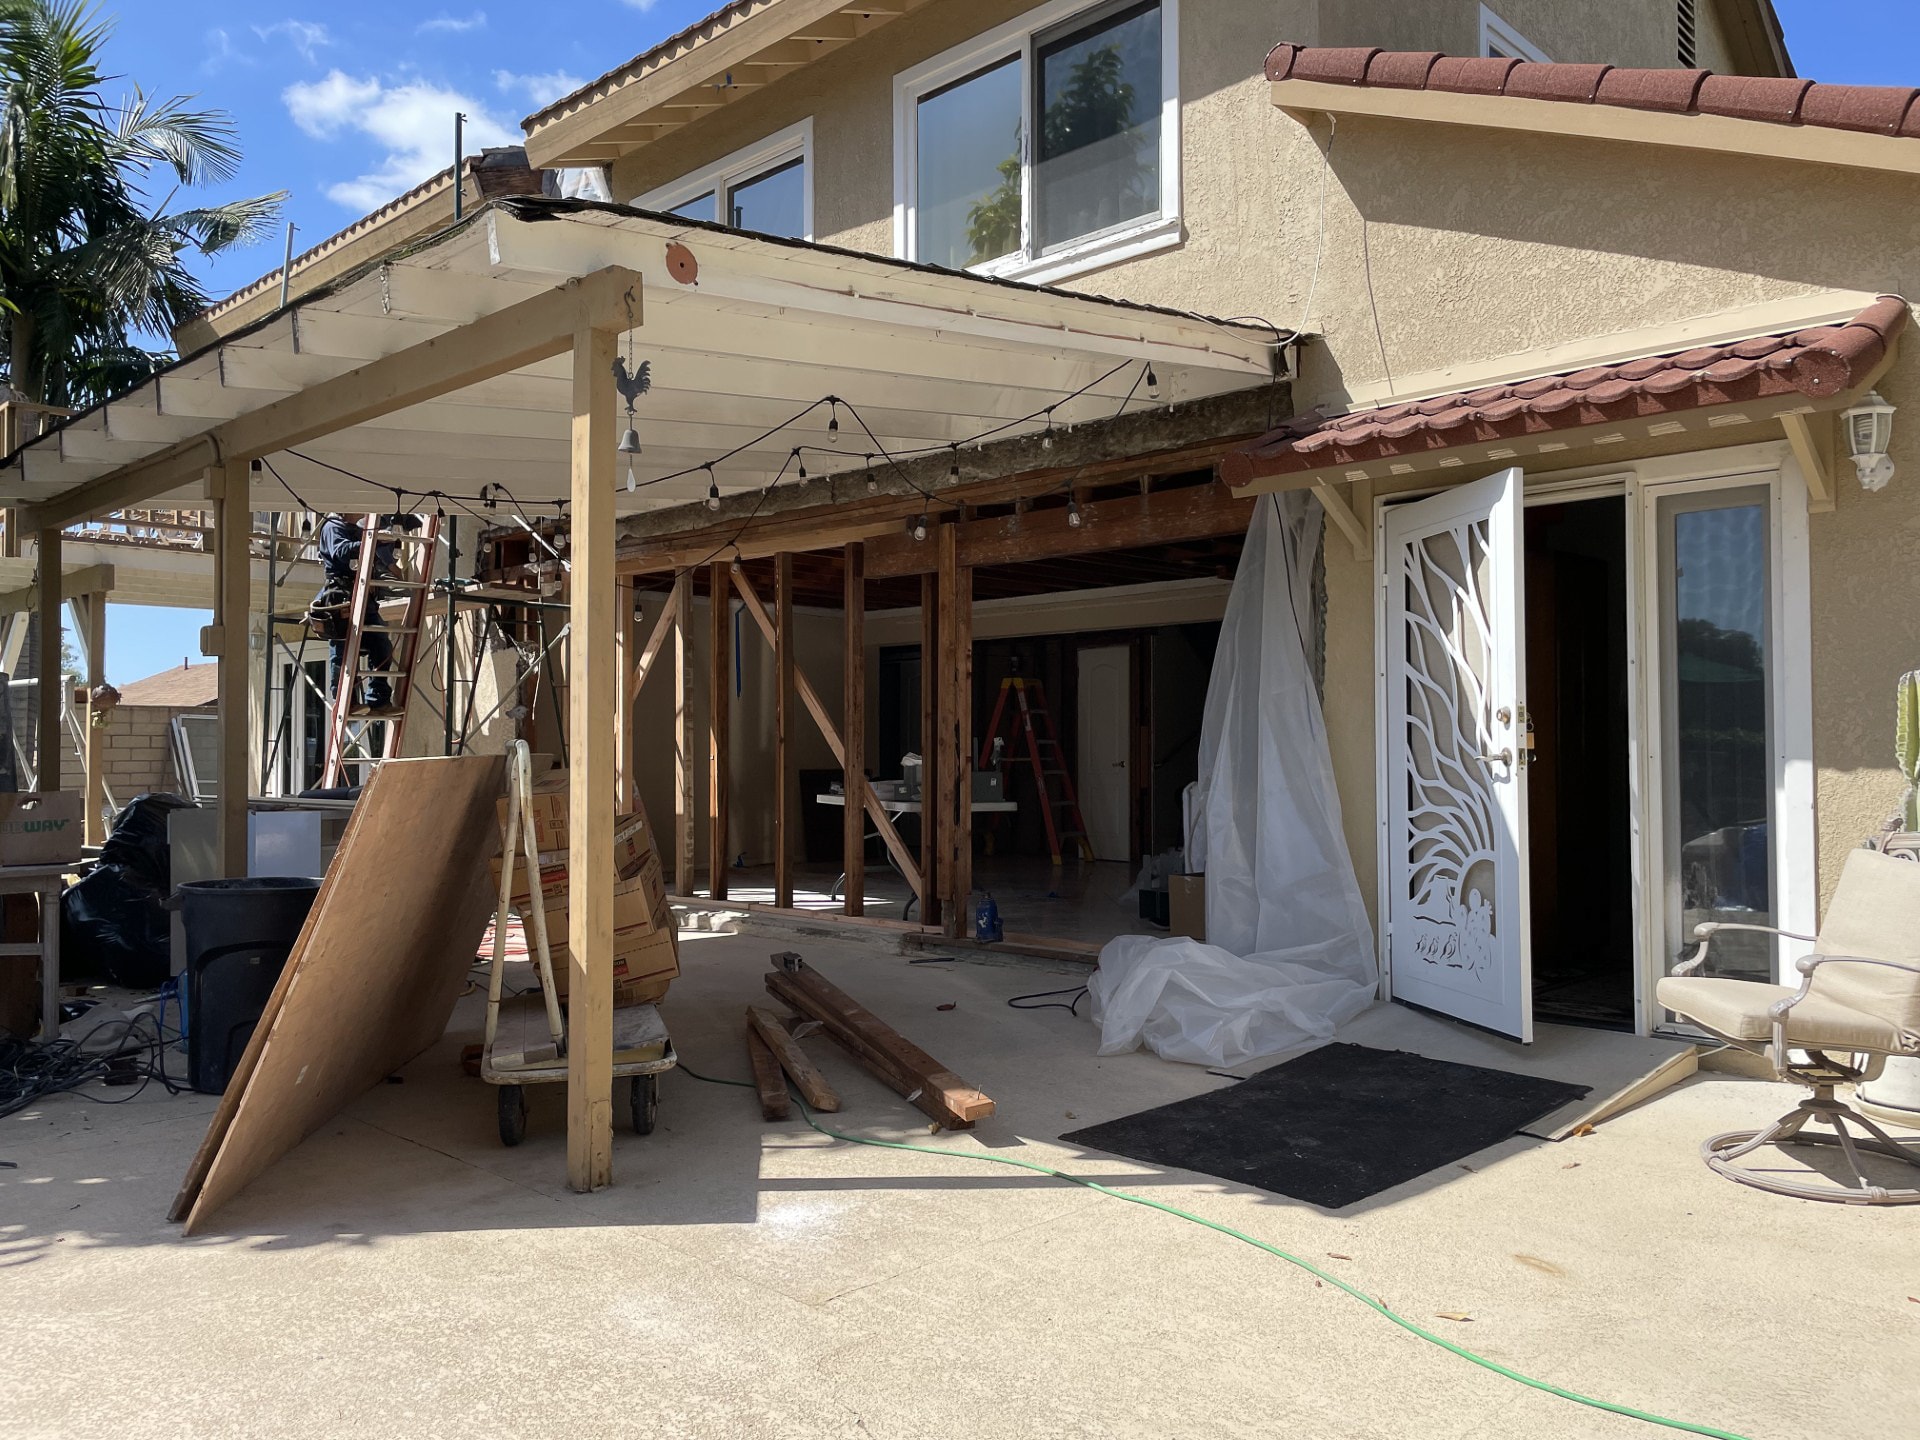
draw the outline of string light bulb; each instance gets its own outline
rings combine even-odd
[[[949,479],[956,482],[960,477],[960,472],[958,464],[958,445],[950,445],[951,455],[949,473]]]
[[[867,467],[865,475],[865,483],[866,489],[869,494],[877,493],[879,489],[877,479],[872,468],[873,456],[869,453],[866,457]]]
[[[909,536],[917,542],[926,540],[928,531],[927,518],[925,514],[920,514],[909,521],[907,528]]]
[[[840,431],[840,425],[837,415],[837,401],[830,396],[830,417],[827,429],[829,437],[829,443],[837,445]]]
[[[1048,406],[1045,411],[1045,427],[1041,440],[1042,450],[1052,450],[1054,446],[1053,421],[1053,406]]]
[[[1149,398],[1156,400],[1160,398],[1160,392],[1158,378],[1150,361],[1145,371],[1145,381]]]
[[[797,446],[792,453],[792,458],[798,462],[797,476],[799,480],[804,481],[809,477],[801,450]]]
[[[720,507],[721,499],[712,465],[707,463],[704,467],[709,475],[709,488],[705,506],[710,510],[716,510]]]
[[[1075,498],[1070,496],[1067,508],[1067,524],[1073,528],[1080,528],[1083,523],[1083,516]]]

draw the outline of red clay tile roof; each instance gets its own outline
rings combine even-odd
[[[1391,52],[1365,47],[1308,47],[1284,42],[1274,47],[1266,61],[1266,78],[1604,105],[1677,114],[1701,114],[1789,125],[1804,125],[1920,139],[1920,89],[1819,83],[1802,79],[1719,75],[1703,70],[1617,68],[1603,64],[1540,63],[1503,58],[1449,57],[1436,52]]]
[[[1907,301],[1886,295],[1849,322],[1707,346],[1329,417],[1301,416],[1219,461],[1220,478],[1235,487],[1257,479],[1577,428],[1609,424],[1799,392],[1813,399],[1831,399],[1861,385],[1908,321]]]

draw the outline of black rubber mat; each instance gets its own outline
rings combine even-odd
[[[1348,1206],[1496,1144],[1542,1116],[1589,1093],[1589,1087],[1337,1042],[1217,1091],[1062,1135],[1061,1141],[1160,1166],[1191,1170],[1333,1209]]]

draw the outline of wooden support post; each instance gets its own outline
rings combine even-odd
[[[791,552],[780,552],[775,559],[774,655],[776,678],[775,718],[774,873],[774,904],[785,909],[793,905],[793,856],[796,847],[791,829],[804,797],[797,797],[791,747],[794,717],[793,568]]]
[[[684,573],[677,578],[670,600],[675,619],[675,711],[674,734],[675,768],[674,872],[676,893],[686,897],[694,894],[695,839],[692,696],[694,690],[691,573]]]
[[[615,330],[583,329],[574,334],[571,445],[571,575],[568,683],[569,847],[567,1170],[569,1187],[582,1193],[611,1183],[613,1019],[613,845],[616,780],[614,747],[618,672],[605,662],[616,644],[614,568]]]
[[[85,807],[83,822],[83,838],[86,845],[101,845],[106,837],[105,804],[106,722],[111,716],[111,710],[95,715],[95,698],[105,683],[104,669],[107,593],[95,592],[84,597],[78,606],[85,637],[88,699],[84,721]]]
[[[922,759],[920,856],[923,880],[922,924],[940,924],[943,912],[938,855],[941,788],[936,760],[941,696],[939,634],[939,581],[936,573],[927,573],[921,579],[920,708],[919,749]]]
[[[62,537],[59,530],[43,530],[37,535],[39,652],[37,672],[38,694],[36,788],[45,793],[62,789],[62,755],[68,741],[62,721],[62,691],[67,682],[61,669],[63,587],[62,580]]]
[[[733,676],[731,637],[731,561],[714,561],[709,570],[709,700],[708,889],[712,900],[726,899],[728,885],[728,827],[730,763],[730,705]]]
[[[940,776],[943,842],[939,852],[948,912],[944,918],[948,935],[962,935],[972,878],[971,779],[972,697],[972,570],[959,563],[955,524],[940,525],[938,551],[940,674],[943,690],[940,729]]]
[[[628,699],[636,699],[642,691],[656,659],[677,623],[679,594],[688,584],[688,576],[684,573],[675,578],[674,587],[665,601],[646,642],[632,666],[632,673],[628,688]]]
[[[845,746],[843,831],[844,895],[845,913],[852,916],[864,915],[866,774],[866,677],[864,615],[865,609],[864,548],[859,541],[848,542],[843,549],[844,643],[843,736]]]
[[[209,488],[215,497],[215,611],[213,631],[219,730],[219,775],[217,786],[219,875],[224,878],[245,878],[248,865],[249,710],[248,619],[251,597],[250,552],[249,467],[244,461],[230,461],[209,472]]]
[[[637,789],[635,770],[634,698],[638,691],[624,679],[636,664],[638,629],[635,617],[635,588],[631,577],[619,577],[614,581],[615,727],[615,750],[617,809],[620,814],[632,814],[636,807]]]

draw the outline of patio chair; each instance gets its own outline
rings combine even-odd
[[[1836,1096],[1835,1089],[1877,1077],[1887,1057],[1920,1055],[1920,864],[1864,849],[1850,853],[1818,938],[1754,925],[1714,922],[1696,927],[1697,952],[1656,987],[1659,1002],[1741,1050],[1766,1058],[1779,1078],[1810,1087],[1814,1094],[1766,1129],[1718,1134],[1702,1144],[1702,1157],[1716,1172],[1742,1183],[1794,1197],[1859,1204],[1905,1204],[1920,1201],[1920,1188],[1892,1188],[1873,1182],[1862,1168],[1862,1150],[1920,1168],[1920,1141],[1900,1142]],[[1798,988],[1698,976],[1718,931],[1759,930],[1813,943],[1813,952],[1795,963],[1803,978]],[[1736,1163],[1766,1146],[1838,1145],[1856,1184],[1820,1184]],[[1834,1134],[1812,1133],[1809,1125],[1830,1126]]]

